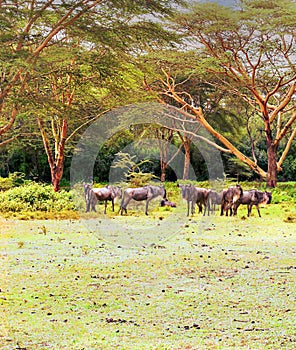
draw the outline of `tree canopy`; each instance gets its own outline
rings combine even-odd
[[[296,63],[295,59],[296,49],[295,37],[296,27],[295,23],[296,7],[295,2],[288,1],[242,0],[237,9],[225,7],[214,3],[195,3],[190,5],[188,11],[178,13],[175,18],[175,28],[183,33],[186,41],[191,47],[195,47],[193,57],[198,57],[186,79],[186,84],[196,74],[201,74],[201,80],[224,94],[225,98],[220,99],[220,105],[226,102],[226,98],[232,95],[237,96],[241,99],[241,103],[249,105],[264,130],[268,157],[268,171],[259,168],[256,159],[252,159],[241,153],[221,132],[217,131],[205,116],[203,106],[190,95],[173,76],[173,72],[165,72],[166,76],[163,80],[163,94],[172,98],[184,109],[184,107],[234,155],[249,166],[262,177],[267,179],[269,186],[275,186],[277,175],[296,135],[296,101],[295,97],[296,85]],[[282,152],[278,154],[280,143],[284,144]]]
[[[53,177],[59,172],[58,182],[62,174],[66,141],[82,126],[108,108],[117,106],[126,101],[125,97],[136,85],[134,76],[138,75],[133,63],[139,53],[164,45],[168,45],[176,36],[161,26],[160,21],[172,14],[173,6],[182,2],[180,1],[155,0],[147,2],[126,0],[122,1],[85,0],[81,1],[38,1],[32,0],[28,1],[2,1],[0,9],[1,43],[0,54],[1,59],[0,126],[1,147],[23,134],[23,129],[16,127],[34,120],[39,127]]]

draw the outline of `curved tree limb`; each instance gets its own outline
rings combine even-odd
[[[281,171],[282,169],[281,167],[289,151],[293,141],[296,136],[296,128],[295,128],[290,136],[285,148],[278,162],[277,163],[278,171]]]

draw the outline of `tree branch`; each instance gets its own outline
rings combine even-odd
[[[289,120],[285,125],[284,127],[280,132],[278,136],[277,134],[277,137],[274,142],[276,146],[277,145],[278,145],[281,140],[286,134],[291,126],[293,125],[294,121],[296,121],[296,112]]]
[[[281,167],[289,151],[292,144],[292,142],[296,135],[296,128],[295,128],[292,133],[290,137],[282,154],[277,164],[278,171],[281,171],[282,169]]]

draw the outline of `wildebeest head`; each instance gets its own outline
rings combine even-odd
[[[85,184],[84,185],[84,195],[86,199],[87,199],[89,195],[89,191],[91,190],[92,186],[92,184],[87,183]]]
[[[233,193],[233,203],[235,203],[241,198],[243,194],[243,190],[241,186],[239,184],[235,184],[237,185],[232,188],[234,188]]]
[[[183,199],[189,199],[190,193],[189,188],[190,190],[190,185],[187,184],[183,185],[178,184],[177,187],[181,189],[181,194]]]
[[[266,192],[263,193],[263,201],[260,203],[265,204],[270,204],[272,200],[272,196],[271,192],[264,191]]]
[[[161,207],[162,207],[166,206],[175,208],[176,207],[176,203],[170,201],[166,198],[160,201],[162,202],[160,203]]]

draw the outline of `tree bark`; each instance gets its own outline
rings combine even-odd
[[[43,126],[43,121],[37,116],[37,120],[41,134],[44,146],[47,156],[51,174],[51,181],[55,192],[60,192],[60,183],[63,175],[64,165],[64,149],[66,140],[66,136],[68,128],[67,122],[64,118],[62,125],[61,132],[60,141],[57,148],[58,152],[53,155],[51,150],[50,143]]]
[[[272,132],[268,118],[266,118],[265,121],[265,128],[267,145],[268,167],[266,179],[266,183],[267,187],[274,188],[276,187],[277,183],[278,166],[277,163],[277,148],[278,148],[277,144],[273,139]]]
[[[189,170],[191,158],[190,157],[190,151],[191,139],[190,141],[187,137],[183,144],[185,153],[184,165],[183,174],[183,180],[187,180],[189,176]]]
[[[163,163],[161,165],[161,179],[160,177],[161,182],[165,182],[166,174],[166,165],[167,164]]]
[[[274,188],[277,186],[277,176],[278,172],[277,161],[277,147],[273,145],[268,145],[267,153],[268,157],[268,164],[267,179],[266,183],[267,187]]]

